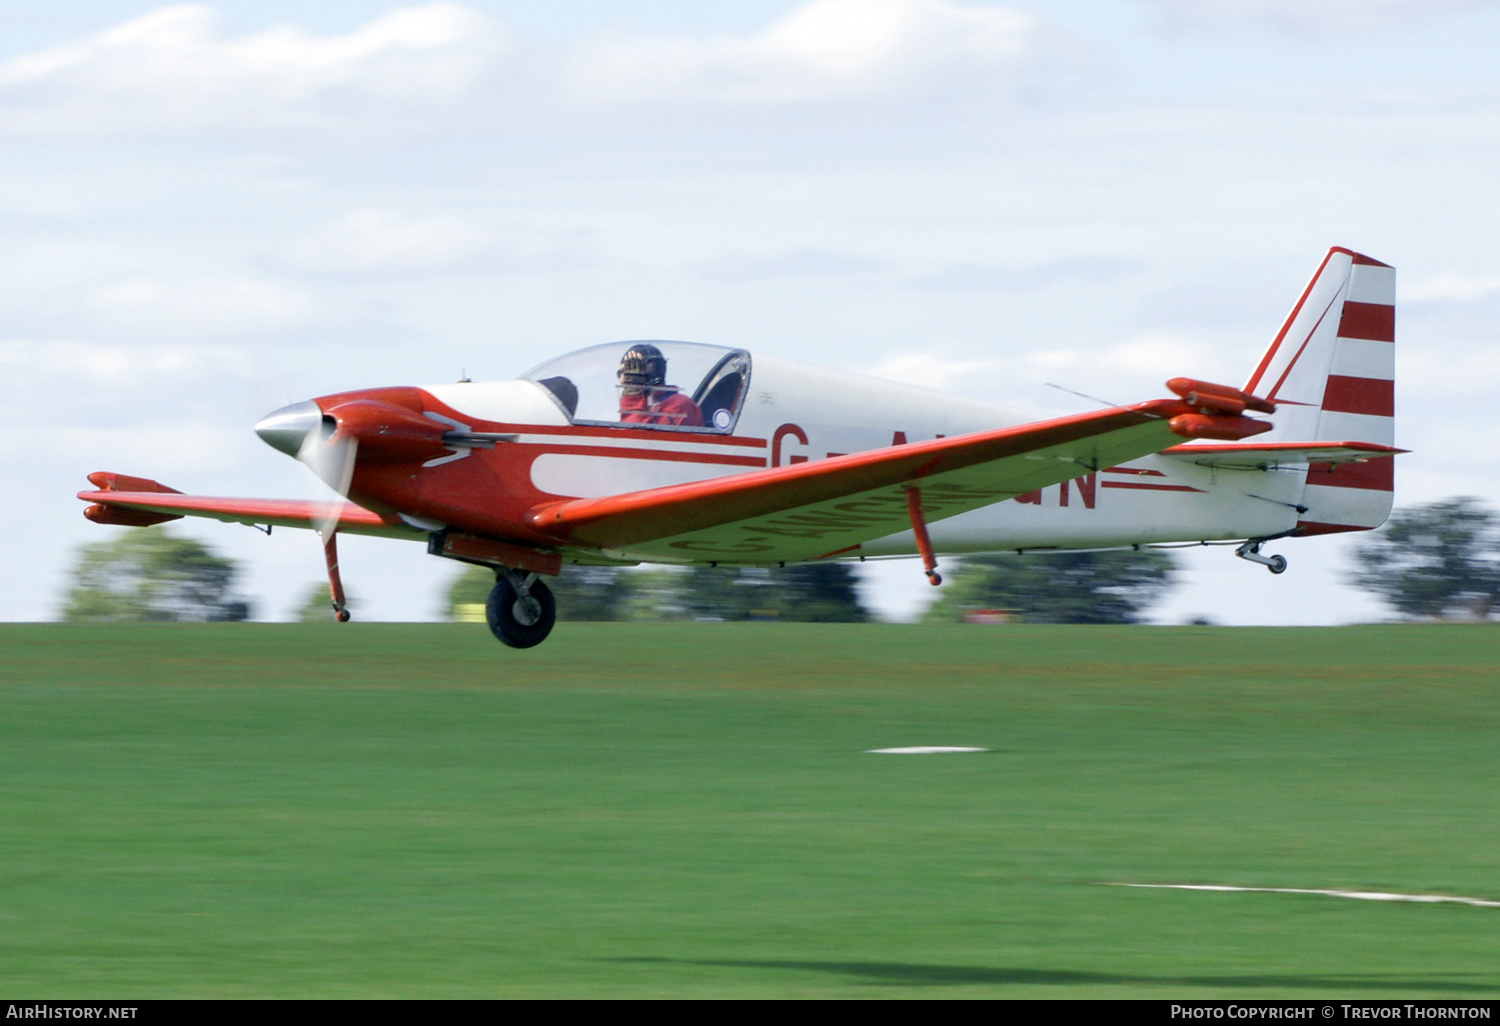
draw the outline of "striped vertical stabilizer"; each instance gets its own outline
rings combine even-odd
[[[1266,441],[1370,442],[1388,446],[1394,445],[1394,348],[1395,270],[1390,266],[1344,248],[1331,248],[1245,388],[1277,402],[1276,428],[1265,436]],[[1393,460],[1382,458],[1363,463],[1309,464],[1302,501],[1308,510],[1300,516],[1296,534],[1306,535],[1370,529],[1384,523],[1393,503]]]

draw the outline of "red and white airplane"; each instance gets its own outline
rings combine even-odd
[[[1038,421],[1009,409],[900,383],[814,367],[748,351],[681,342],[618,342],[584,349],[543,364],[517,380],[366,389],[325,396],[277,410],[255,425],[262,440],[303,462],[352,503],[187,496],[151,480],[104,472],[91,474],[85,515],[97,523],[144,526],[192,515],[251,525],[313,528],[323,536],[334,614],[348,620],[335,549],[339,532],[423,541],[433,555],[493,567],[497,580],[487,605],[489,625],[502,643],[523,648],[541,643],[553,626],[556,605],[542,577],[559,573],[564,563],[752,565],[919,554],[934,585],[938,553],[1091,549],[1189,542],[1242,541],[1235,553],[1281,574],[1287,561],[1260,551],[1270,539],[1377,528],[1391,509],[1393,444],[1394,268],[1346,249],[1331,248],[1243,389],[1177,377],[1166,384],[1176,397]]]

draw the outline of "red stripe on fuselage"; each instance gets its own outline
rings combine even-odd
[[[444,415],[469,425],[471,430],[507,434],[621,438],[640,441],[753,448],[768,448],[768,439],[720,434],[709,431],[675,430],[668,427],[632,426],[604,424],[568,424],[564,425],[530,424],[486,420],[442,402],[429,393],[416,389],[388,389],[346,394],[355,397],[369,397],[390,401],[386,394],[407,391],[420,395],[422,409]]]
[[[1373,529],[1363,526],[1335,524],[1312,521],[1299,521],[1298,525],[1292,532],[1293,536],[1311,536],[1369,530]]]
[[[558,454],[579,455],[603,458],[621,458],[763,468],[767,466],[766,457],[746,456],[665,449],[652,449],[629,447],[612,447],[542,443],[527,447],[540,451],[538,455]]]
[[[500,433],[515,433],[529,435],[563,435],[567,436],[623,438],[640,441],[669,442],[759,448],[765,449],[768,444],[766,439],[681,431],[657,430],[639,428],[613,427],[605,425],[540,425],[500,424],[493,429]]]
[[[1123,481],[1102,481],[1100,487],[1107,488],[1180,492],[1202,492],[1203,490],[1183,485],[1167,485],[1151,483]]]

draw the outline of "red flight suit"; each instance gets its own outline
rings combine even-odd
[[[699,427],[704,426],[701,410],[694,401],[671,386],[650,386],[649,391],[655,401],[650,403],[645,392],[621,394],[620,407],[622,422],[672,425],[677,426]]]

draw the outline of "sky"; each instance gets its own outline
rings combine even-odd
[[[315,498],[322,488],[302,466],[261,444],[250,425],[284,403],[356,387],[508,377],[572,348],[624,338],[687,338],[908,380],[1058,416],[1093,407],[1048,382],[1119,403],[1158,397],[1172,375],[1242,383],[1329,245],[1352,247],[1398,267],[1398,443],[1397,506],[1468,494],[1500,506],[1500,431],[1486,403],[1500,388],[1500,246],[1500,3],[1477,0],[1077,0],[1015,5],[941,0],[807,0],[710,5],[679,2],[205,4],[12,0],[0,19],[0,461],[8,501],[0,504],[1,620],[56,617],[78,546],[120,530],[87,523],[74,496],[94,469],[138,474],[193,493]],[[1276,578],[1218,548],[1182,553],[1180,585],[1154,614],[1161,622],[1336,623],[1382,618],[1384,609],[1347,585],[1348,537],[1278,542],[1292,569]],[[345,579],[363,620],[431,619],[457,566],[400,542],[350,538],[340,544]],[[178,527],[244,564],[243,588],[265,620],[288,617],[322,576],[315,536],[182,521]],[[932,595],[916,565],[865,564],[866,597],[891,619],[915,616]]]

